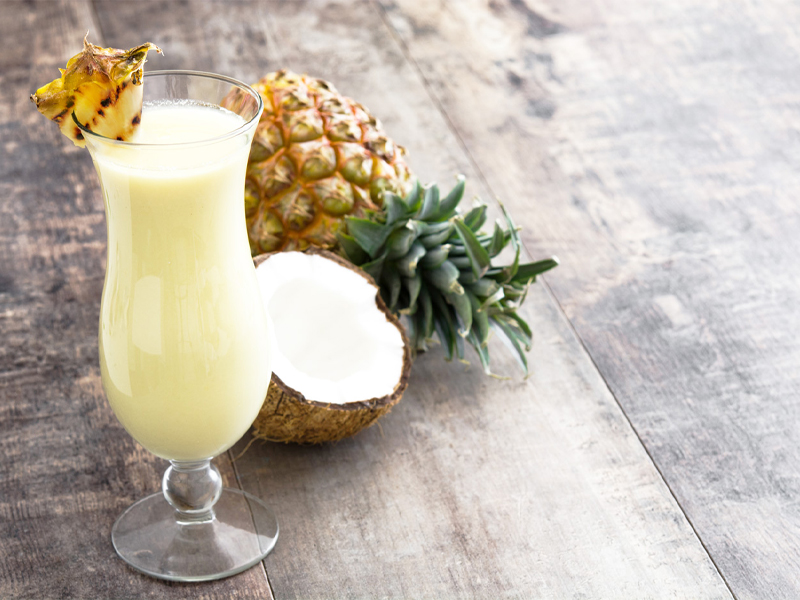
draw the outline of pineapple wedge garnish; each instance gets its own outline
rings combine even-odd
[[[149,50],[163,53],[156,45],[149,43],[127,50],[104,48],[90,44],[85,37],[83,51],[71,58],[64,69],[60,69],[61,77],[38,89],[31,97],[40,113],[59,124],[60,130],[78,146],[84,147],[84,136],[73,120],[72,113],[85,128],[105,137],[122,140],[129,139],[140,122],[143,95],[142,84],[143,67]]]

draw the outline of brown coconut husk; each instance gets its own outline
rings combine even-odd
[[[364,277],[375,289],[375,305],[398,330],[402,337],[404,350],[401,376],[392,393],[383,397],[343,404],[330,404],[321,399],[310,399],[285,384],[277,374],[273,373],[266,399],[253,425],[255,437],[269,441],[304,444],[316,444],[335,441],[354,435],[373,424],[399,402],[408,384],[412,360],[411,347],[400,320],[388,309],[380,296],[379,288],[367,273],[335,254],[312,246],[305,253],[323,256]],[[256,267],[269,258],[274,253],[258,255],[254,260]]]

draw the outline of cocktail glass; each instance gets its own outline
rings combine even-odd
[[[179,581],[199,581],[226,577],[255,565],[273,549],[279,532],[274,513],[258,498],[238,490],[223,488],[219,470],[209,461],[232,446],[250,427],[266,395],[271,376],[267,319],[260,298],[246,231],[243,194],[248,153],[263,106],[261,96],[250,87],[224,76],[186,71],[163,71],[144,74],[145,120],[148,106],[171,104],[213,110],[222,105],[242,118],[229,131],[205,139],[203,118],[197,122],[198,141],[145,144],[113,140],[92,133],[86,124],[75,123],[81,128],[99,176],[104,197],[108,237],[107,265],[101,307],[99,341],[102,383],[111,406],[125,429],[147,449],[171,463],[163,478],[162,492],[137,501],[120,516],[111,530],[115,551],[131,566],[154,577]]]

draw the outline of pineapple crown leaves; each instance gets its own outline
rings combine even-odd
[[[435,184],[424,186],[415,181],[411,190],[404,198],[390,192],[383,192],[383,210],[371,212],[365,218],[347,217],[347,232],[337,232],[340,250],[347,259],[370,274],[380,286],[383,298],[392,311],[406,316],[412,346],[417,353],[426,350],[435,333],[444,348],[448,361],[455,357],[464,361],[465,340],[474,348],[486,373],[491,375],[488,342],[492,329],[509,346],[524,372],[529,373],[525,351],[531,350],[532,338],[530,327],[516,312],[537,276],[557,266],[556,257],[520,265],[521,245],[518,230],[506,209],[501,205],[505,228],[498,222],[489,234],[480,231],[487,218],[487,205],[479,203],[465,214],[457,212],[466,187],[464,177],[460,175],[455,186],[444,198]],[[510,265],[494,266],[491,261],[511,243],[515,258]]]

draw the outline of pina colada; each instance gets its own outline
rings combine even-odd
[[[220,108],[182,101],[145,106],[133,144],[170,144],[164,148],[106,144],[92,153],[104,189],[108,230],[108,262],[101,309],[99,341],[102,382],[112,409],[128,432],[148,450],[164,458],[184,461],[205,459],[223,452],[242,436],[253,421],[265,397],[270,377],[266,318],[260,300],[245,229],[242,185],[249,148],[247,136],[224,136],[245,124],[243,118]]]

